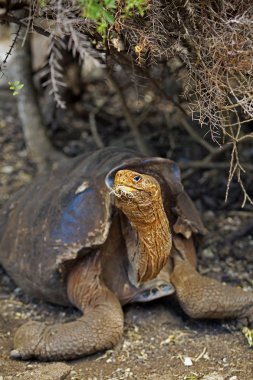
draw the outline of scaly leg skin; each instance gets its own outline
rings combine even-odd
[[[171,277],[171,281],[175,288],[179,302],[186,314],[193,318],[209,318],[216,319],[235,318],[238,320],[238,325],[246,324],[251,325],[253,324],[253,293],[243,291],[242,289],[223,284],[213,279],[202,276],[194,269],[188,261],[175,258],[175,267]]]
[[[93,258],[89,259],[85,258],[82,262],[78,263],[72,270],[68,278],[68,294],[71,302],[81,310],[84,311],[84,315],[76,321],[64,324],[56,324],[51,326],[47,326],[43,323],[35,322],[30,322],[20,327],[16,333],[14,339],[14,349],[11,353],[11,357],[24,360],[34,358],[45,361],[58,360],[69,360],[95,353],[102,350],[110,348],[116,344],[120,339],[123,333],[123,314],[121,306],[118,300],[112,292],[104,286],[99,278],[100,266],[98,260]]]

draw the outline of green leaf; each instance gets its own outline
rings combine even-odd
[[[19,92],[18,91],[14,91],[13,94],[13,96],[15,96],[19,94]]]
[[[246,327],[245,326],[242,330],[243,335],[244,335],[247,340],[249,347],[253,347],[253,330]]]
[[[100,33],[104,38],[105,36],[107,27],[107,23],[104,21],[103,21],[98,25],[97,29],[98,33]]]
[[[147,0],[126,0],[125,10],[126,12],[126,16],[130,16],[132,14],[131,10],[132,10],[135,8],[137,8],[138,11],[141,16],[143,16],[145,12],[147,5]]]
[[[95,20],[96,20],[101,16],[102,12],[102,7],[100,5],[96,4],[93,4],[89,7],[87,7],[86,14],[87,17],[92,19]]]
[[[42,8],[46,6],[46,1],[44,0],[39,0],[39,6]]]
[[[105,7],[109,9],[115,9],[116,7],[115,0],[104,0]]]
[[[141,16],[144,16],[144,9],[139,5],[138,4],[137,8]]]
[[[21,85],[17,86],[17,90],[21,90],[24,86],[24,84],[19,84]]]
[[[108,23],[113,24],[115,20],[113,15],[107,11],[104,11],[103,14],[104,17]]]
[[[20,84],[20,83],[19,79],[18,81],[14,81],[13,83],[15,86]]]

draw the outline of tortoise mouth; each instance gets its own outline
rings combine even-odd
[[[120,184],[118,184],[111,189],[110,194],[112,194],[116,196],[116,197],[120,199],[122,198],[133,199],[134,197],[134,193],[135,195],[138,190],[139,189],[135,189],[135,188],[128,185]]]
[[[113,187],[113,190],[117,192],[117,191],[122,192],[131,193],[139,190],[137,190],[137,189],[128,185],[126,185],[122,183],[123,184],[117,184],[117,185]]]

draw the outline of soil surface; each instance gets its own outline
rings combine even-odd
[[[211,321],[193,321],[184,314],[174,299],[165,299],[147,304],[130,305],[124,308],[125,314],[125,329],[123,338],[114,349],[76,361],[51,363],[40,363],[36,361],[16,361],[9,358],[14,334],[19,326],[30,320],[45,321],[49,323],[64,322],[74,319],[80,314],[77,310],[47,304],[29,299],[1,269],[0,274],[0,380],[61,380],[112,380],[127,379],[150,380],[253,380],[253,352],[241,331],[235,329],[235,323]],[[199,271],[204,274],[243,288],[247,291],[253,291],[253,232],[248,227],[253,221],[252,207],[240,210],[241,195],[238,190],[232,191],[228,204],[224,205],[225,184],[226,180],[223,172],[212,170],[206,171],[195,171],[185,176],[185,186],[201,210],[205,224],[210,232],[199,246]],[[35,168],[27,155],[15,103],[12,96],[6,89],[0,92],[0,179],[0,206],[21,186],[31,181],[35,173]],[[157,129],[151,133],[146,123],[142,132],[149,137],[149,144],[153,147],[155,155],[169,156],[173,158],[188,157],[190,145],[196,157],[196,141],[192,141],[186,132],[175,130],[172,140],[168,141],[167,135],[157,122]],[[87,127],[80,133],[81,121],[76,118],[70,135],[65,127],[71,115],[63,116],[63,127],[50,130],[58,145],[65,141],[64,152],[73,155],[79,149],[91,150],[96,147]],[[106,144],[131,145],[131,138],[123,121],[116,127],[116,121],[111,129],[100,130],[101,135]],[[86,93],[86,105],[95,92],[91,84]],[[98,121],[98,127],[106,120],[105,112]],[[183,148],[179,148],[178,140],[186,142]],[[150,125],[155,115],[151,113],[149,120]],[[111,119],[107,116],[108,124]],[[201,160],[201,153],[197,158]]]

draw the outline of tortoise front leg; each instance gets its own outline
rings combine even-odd
[[[202,276],[194,269],[188,261],[175,258],[175,267],[171,277],[171,281],[175,288],[178,299],[184,311],[192,318],[211,318],[215,319],[236,318],[242,323],[253,324],[253,293],[243,291],[242,289],[223,284],[213,279]]]
[[[98,352],[98,351],[110,348],[118,342],[123,333],[123,314],[121,306],[117,298],[107,287],[103,285],[99,277],[100,271],[100,264],[96,258],[85,258],[82,262],[78,263],[72,270],[68,279],[68,294],[71,302],[81,310],[84,311],[84,315],[76,321],[64,324],[56,324],[51,326],[47,326],[43,323],[35,322],[30,322],[20,327],[16,333],[14,339],[14,349],[11,353],[12,358],[26,359],[35,358],[48,361],[53,360],[63,360],[73,359]]]

